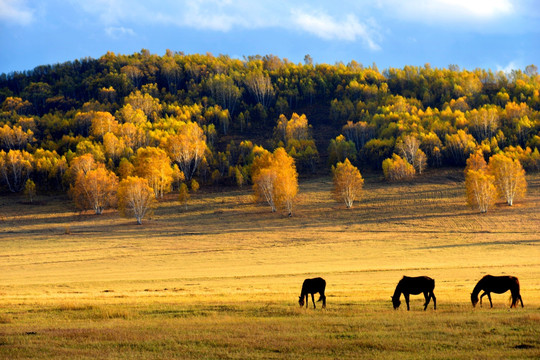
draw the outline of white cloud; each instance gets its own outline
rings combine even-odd
[[[140,24],[155,24],[225,32],[235,29],[284,29],[295,32],[308,33],[325,40],[353,42],[360,41],[368,48],[372,50],[378,50],[376,25],[373,20],[361,22],[347,6],[332,8],[333,16],[328,15],[328,4],[323,1],[314,3],[304,0],[297,1],[293,3],[286,0],[262,0],[258,1],[248,0],[163,0],[157,3],[138,0],[88,0],[77,4],[85,11],[97,17],[105,26],[117,28],[133,28],[135,23]],[[321,10],[315,11],[298,11],[299,8],[312,9],[316,8]]]
[[[122,38],[126,36],[135,36],[135,32],[131,28],[119,27],[107,27],[105,30],[106,34],[110,37],[114,39],[118,39]]]
[[[34,21],[33,10],[29,9],[26,5],[26,1],[22,0],[0,0],[0,18],[1,20],[20,25],[28,25]]]
[[[511,61],[505,66],[497,65],[497,71],[503,71],[503,72],[508,74],[512,72],[512,70],[517,70],[521,68],[521,67],[517,65],[516,61]]]
[[[299,28],[307,32],[326,40],[341,40],[353,42],[359,39],[363,41],[371,50],[379,50],[380,46],[375,42],[372,35],[373,31],[364,24],[359,22],[355,15],[348,15],[343,19],[339,21],[323,13],[313,14],[309,14],[298,11],[293,11],[293,16],[292,18]]]
[[[510,13],[514,10],[511,2],[507,0],[437,0],[432,3],[437,7],[439,7],[439,11],[453,10],[461,13],[465,16],[471,16],[481,18],[493,18],[505,15]]]
[[[379,9],[388,11],[396,17],[419,21],[435,23],[440,22],[445,22],[456,23],[454,22],[489,21],[513,14],[515,10],[512,1],[508,0],[410,0],[406,1],[400,0],[379,0]]]

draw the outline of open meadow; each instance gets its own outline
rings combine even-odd
[[[367,176],[362,199],[349,210],[332,199],[330,177],[300,181],[300,194],[291,219],[284,212],[272,213],[267,205],[253,203],[251,188],[204,191],[193,195],[186,211],[171,193],[141,226],[111,210],[100,216],[78,212],[65,197],[38,197],[36,204],[27,204],[22,197],[7,195],[0,196],[0,359],[277,359],[418,358],[441,359],[519,359],[540,357],[540,175],[528,176],[528,194],[511,208],[500,203],[485,215],[466,207],[462,172],[446,170],[426,174],[411,183],[385,183],[375,176]],[[512,274],[520,279],[524,308],[509,309],[509,293],[493,296],[494,309],[484,297],[484,307],[472,308],[469,293],[484,274]],[[409,313],[404,304],[395,312],[389,299],[402,275],[432,277],[436,280],[437,311],[432,304],[423,312],[423,296],[413,296]],[[327,279],[327,309],[299,308],[298,299],[303,279],[318,276]]]

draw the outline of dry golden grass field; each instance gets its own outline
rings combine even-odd
[[[21,196],[0,196],[0,359],[347,359],[352,358],[507,359],[540,358],[540,175],[528,176],[528,196],[511,208],[501,203],[485,215],[466,207],[461,172],[448,170],[428,174],[412,183],[388,184],[375,177],[367,177],[362,199],[350,210],[331,199],[331,178],[300,181],[300,194],[291,219],[283,213],[271,213],[268,206],[253,203],[250,189],[201,192],[193,195],[186,211],[176,200],[176,195],[169,195],[140,227],[111,210],[100,216],[78,212],[64,197],[39,197],[36,204],[26,204]],[[471,308],[470,291],[484,274],[519,276],[525,308],[509,309],[509,293],[493,296],[493,310],[486,299],[482,308]],[[393,310],[390,297],[401,276],[427,275],[436,279],[437,310],[422,311],[423,296],[412,296],[411,311],[407,312],[404,302],[399,310]],[[303,279],[322,275],[327,281],[327,309],[301,309],[297,302]]]

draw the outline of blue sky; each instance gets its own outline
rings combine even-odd
[[[300,64],[308,53],[316,63],[357,62],[368,66],[375,62],[380,69],[410,65],[421,66],[427,63],[439,68],[454,64],[467,69],[482,68],[496,70],[524,69],[529,64],[540,66],[540,5],[538,0],[355,0],[333,1],[311,0],[159,0],[0,0],[0,73],[29,70],[39,65],[59,63],[87,57],[97,58],[109,51],[119,54],[130,54],[147,48],[152,53],[163,55],[167,49],[192,53],[224,54],[234,57],[272,54]]]

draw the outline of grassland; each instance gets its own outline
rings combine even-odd
[[[152,218],[137,227],[134,220],[121,218],[112,210],[100,216],[77,212],[63,197],[40,197],[37,204],[29,205],[17,196],[0,197],[0,358],[19,359],[81,358],[156,359],[281,359],[406,358],[477,359],[540,358],[540,175],[530,176],[528,197],[511,208],[501,204],[484,216],[464,206],[463,181],[458,170],[431,173],[409,184],[388,184],[368,175],[363,199],[349,211],[330,197],[330,178],[302,181],[300,196],[292,219],[252,202],[250,190],[207,191],[194,196],[186,211],[172,195],[160,203]],[[525,308],[508,310],[508,294],[493,296],[494,308],[471,308],[469,295],[475,283],[485,274],[513,274],[520,278]],[[390,296],[401,275],[427,275],[436,279],[437,310],[422,311],[423,297],[412,297],[411,311],[391,309]],[[327,281],[328,309],[300,309],[297,300],[304,277],[323,276]]]

